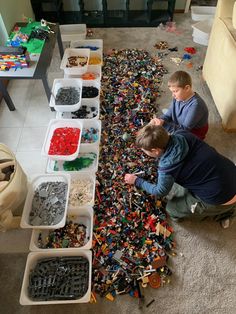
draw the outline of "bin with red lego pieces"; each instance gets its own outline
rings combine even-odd
[[[52,119],[49,123],[47,131],[42,150],[42,154],[51,158],[55,160],[73,160],[78,156],[80,146],[82,131],[83,124],[81,120],[64,119],[62,120],[56,119]]]

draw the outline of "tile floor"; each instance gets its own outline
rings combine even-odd
[[[29,181],[33,174],[46,173],[47,158],[41,155],[41,151],[47,128],[49,121],[54,118],[56,114],[50,110],[48,101],[41,80],[11,80],[8,85],[8,91],[16,108],[16,111],[10,111],[3,99],[0,104],[0,143],[4,143],[12,150],[27,176]],[[29,251],[29,244],[31,236],[31,229],[19,229],[9,230],[7,233],[1,233],[0,242],[0,253],[20,253]],[[52,60],[48,73],[48,80],[51,87],[54,79],[63,77],[63,71],[60,70],[60,60],[57,45],[54,53],[55,57]]]
[[[47,158],[41,155],[41,150],[49,121],[55,117],[55,113],[50,110],[41,80],[12,80],[9,84],[8,89],[16,108],[15,112],[10,112],[4,100],[2,102],[0,106],[0,141],[6,144],[13,152],[16,156],[17,159],[29,178],[32,174],[45,172]]]

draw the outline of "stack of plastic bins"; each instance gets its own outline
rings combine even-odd
[[[88,78],[89,80],[92,75],[93,79],[95,79],[100,81],[101,79],[101,73],[103,61],[103,40],[101,39],[89,39],[85,40],[80,40],[72,41],[70,46],[74,49],[74,48],[81,49],[90,49],[90,59],[89,61],[87,73],[85,73],[81,75],[77,75],[77,77],[87,80]],[[73,75],[69,75],[65,73],[65,77],[76,77]]]
[[[82,91],[82,80],[80,79],[67,79],[63,78],[61,79],[55,79],[53,83],[52,89],[49,106],[54,108],[56,112],[71,112],[75,111],[79,109],[81,105]],[[74,102],[70,104],[66,104],[69,102]],[[74,95],[71,94],[74,92]]]
[[[101,135],[101,121],[96,119],[92,120],[82,120],[83,128],[79,153],[74,159],[70,161],[56,160],[48,159],[46,171],[48,173],[56,173],[65,172],[71,175],[72,180],[80,180],[88,195],[84,198],[89,200],[87,204],[82,203],[81,206],[92,206],[94,205],[96,174],[98,168],[99,152],[99,147]],[[71,208],[74,213],[76,209],[71,204],[74,202],[69,202],[69,212]],[[95,137],[90,137],[91,132],[95,133]],[[78,186],[78,192],[80,189]],[[77,119],[77,121],[82,121]],[[71,191],[73,188],[71,186]]]
[[[90,49],[89,49],[88,49],[66,48],[68,49],[65,49],[63,57],[61,62],[60,69],[62,69],[66,75],[75,75],[73,76],[81,75],[87,72],[88,62],[89,64],[90,53]]]
[[[103,40],[101,39],[76,39],[78,40],[71,41],[70,46],[71,48],[75,48],[82,49],[80,48],[90,49],[92,51],[103,50]]]
[[[193,25],[192,24],[193,31],[192,35],[193,37],[193,41],[197,43],[202,45],[207,46],[213,22],[213,19],[216,11],[216,7],[210,6],[212,7],[206,6],[191,6],[191,15],[193,20],[198,22]]]
[[[74,160],[77,156],[79,152],[81,140],[83,125],[83,120],[63,119],[51,119],[48,126],[41,153],[42,155],[55,160],[60,160],[67,161]]]
[[[69,174],[61,173],[36,175],[33,179],[29,187],[21,221],[21,228],[33,228],[30,246],[31,252],[27,258],[20,297],[20,304],[25,305],[57,304],[82,303],[89,302],[91,291],[92,261],[92,255],[90,249],[92,245],[93,215],[93,211],[91,207],[81,207],[79,211],[69,211],[68,207],[71,179]],[[75,226],[82,226],[83,240],[78,247],[74,247],[72,242],[68,242],[68,239],[63,239],[58,236],[66,227],[68,220]],[[32,210],[37,204],[35,195],[38,195],[38,199],[45,204],[40,207],[44,209],[50,197],[50,202],[55,205],[54,209],[60,205],[56,204],[61,197],[62,212],[60,212],[59,219],[56,215],[52,220],[54,223],[45,220],[45,209],[41,212],[41,216],[35,209],[32,213]],[[66,187],[63,193],[58,189],[58,182],[61,182]],[[72,281],[76,282],[77,286],[80,290],[73,288]],[[53,216],[51,208],[46,215]],[[70,276],[70,281],[68,281],[68,272]]]
[[[56,250],[49,250],[46,252],[32,252],[28,254],[23,280],[20,297],[20,305],[40,305],[61,304],[84,303],[90,302],[91,290],[92,266],[92,253],[90,250],[66,249],[60,251]],[[78,294],[80,288],[83,293]],[[66,278],[66,271],[69,275]]]
[[[100,115],[100,102],[98,98],[96,96],[96,99],[85,99],[85,98],[81,100],[81,104],[80,109],[76,111],[72,110],[69,112],[62,112],[64,113],[58,112],[56,114],[56,118],[61,119],[75,119],[94,120],[98,120]]]
[[[87,120],[94,119],[99,119],[100,107],[100,99],[101,85],[100,81],[96,80],[83,80],[82,83],[82,96],[80,110],[78,111],[74,110],[70,110],[70,112],[64,112],[62,113],[57,111],[56,117],[59,119],[61,118],[64,119],[72,118],[73,119],[83,119]],[[86,93],[84,92],[84,88],[89,88],[89,87],[93,88],[95,90],[96,94],[92,97],[87,97]],[[74,80],[71,77],[70,80]]]
[[[54,173],[58,172],[65,171],[69,173],[77,172],[80,173],[88,172],[96,174],[98,168],[99,152],[99,147],[96,145],[89,144],[91,145],[81,144],[79,153],[77,157],[74,161],[70,162],[60,160],[56,160],[48,159],[46,170],[47,173]]]
[[[86,39],[87,31],[86,24],[69,24],[67,25],[60,25],[60,29],[61,37],[62,41],[65,46],[65,47],[69,47],[71,41],[82,40]]]
[[[95,80],[99,82],[101,81],[102,69],[101,65],[88,65],[87,70],[84,74],[79,75],[69,75],[64,73],[64,78],[79,78],[85,80]]]
[[[193,37],[193,41],[199,44],[206,46],[208,46],[208,43],[212,26],[213,22],[213,19],[210,19],[206,20],[200,21],[193,25],[192,24],[193,31],[192,35]]]
[[[201,21],[211,19],[213,19],[216,12],[216,7],[212,6],[191,6],[191,16],[194,21]]]
[[[93,210],[95,186],[95,176],[88,174],[78,179],[90,180],[90,199],[81,206],[76,206],[69,208],[71,188],[71,175],[65,172],[49,173],[51,174],[36,175],[33,179],[29,187],[21,222],[21,228],[33,228],[29,250],[33,251],[28,255],[19,302],[23,305],[27,305],[85,303],[90,301],[92,268],[92,253],[90,250],[92,246],[93,218]],[[66,184],[67,190],[64,192],[66,201],[60,202],[64,206],[58,217],[51,214],[59,206],[58,203],[63,193],[58,188],[58,196],[56,192],[59,182]],[[37,210],[31,211],[39,202],[40,199],[41,208],[45,208],[48,203],[55,205],[53,211],[50,206],[47,215],[53,216],[52,223],[45,224],[45,211],[38,213]],[[72,235],[69,242],[68,237],[62,237],[70,228],[74,229],[71,233]],[[75,230],[78,230],[78,236],[81,236],[80,241],[74,243],[74,236]],[[64,274],[65,266],[70,274],[70,282],[67,282],[67,278]],[[54,270],[55,263],[59,263],[62,273]],[[72,288],[71,281],[75,281],[80,290]],[[54,184],[54,187],[45,185],[44,184]],[[36,193],[38,195],[38,199],[33,198]],[[66,120],[60,120],[61,123]],[[74,180],[79,178],[73,177]]]
[[[69,175],[65,173],[56,173],[54,174],[40,174],[33,176],[33,177],[28,187],[28,190],[23,210],[21,221],[21,228],[37,228],[50,229],[63,227],[65,223],[68,207],[70,184],[71,179]],[[60,202],[60,208],[58,208],[52,216],[51,209],[46,208],[52,205],[55,199],[59,200],[62,198]],[[52,201],[51,196],[52,192],[56,197]],[[57,183],[61,183],[61,187],[57,188]],[[62,190],[62,194],[58,193]],[[48,195],[50,198],[48,201]]]

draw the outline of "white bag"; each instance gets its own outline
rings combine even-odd
[[[0,225],[0,231],[5,231],[8,229],[12,228],[13,215],[20,215],[22,212],[27,192],[27,178],[21,167],[17,161],[14,155],[10,150],[5,144],[0,143],[0,161],[6,160],[0,163]],[[4,175],[1,171],[3,167],[9,166],[14,165],[14,170],[10,176],[9,180],[4,181]]]

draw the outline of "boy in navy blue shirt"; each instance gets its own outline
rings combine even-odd
[[[160,197],[170,196],[167,204],[166,209],[172,219],[176,220],[181,218],[192,217],[203,218],[209,216],[227,217],[236,214],[236,167],[232,161],[220,154],[212,147],[187,131],[179,130],[171,135],[161,126],[149,124],[139,131],[136,140],[136,145],[144,151],[149,157],[159,158],[159,163],[157,171],[157,183],[153,184],[133,174],[125,174],[125,183],[132,184],[150,194]]]
[[[192,81],[190,76],[187,72],[183,71],[177,71],[173,74],[172,74],[168,82],[168,86],[173,95],[173,99],[169,108],[166,113],[160,116],[160,118],[156,118],[151,121],[151,123],[155,123],[157,125],[162,125],[169,133],[173,133],[178,129],[183,129],[188,131],[194,134],[198,137],[203,140],[208,130],[208,109],[204,101],[197,93],[193,91],[192,86]]]

